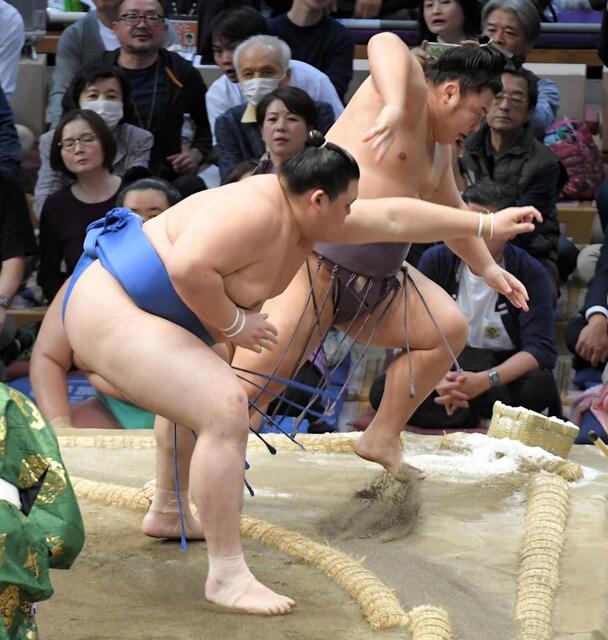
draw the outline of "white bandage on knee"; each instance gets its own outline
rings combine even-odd
[[[174,514],[179,513],[179,509],[177,495],[179,495],[179,499],[181,503],[182,509],[185,512],[189,510],[189,496],[187,491],[177,493],[174,491],[160,489],[156,487],[153,498],[151,503],[150,510],[165,514]]]
[[[214,599],[217,602],[229,606],[234,606],[241,596],[246,592],[254,578],[245,561],[243,553],[235,556],[218,556],[209,554],[209,569],[208,580],[214,581],[216,585],[219,585],[219,589]]]

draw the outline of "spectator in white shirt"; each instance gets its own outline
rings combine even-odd
[[[281,78],[287,78],[287,84],[304,90],[315,101],[327,102],[332,106],[336,119],[344,110],[344,106],[340,100],[335,88],[329,79],[327,75],[308,64],[297,60],[291,60],[291,52],[289,46],[277,37],[265,35],[256,35],[239,44],[234,50],[234,67],[238,69],[238,57],[245,55],[254,47],[272,51],[283,71]],[[207,92],[206,97],[207,112],[212,132],[214,131],[216,118],[231,108],[248,101],[242,90],[243,85],[238,83],[238,78],[233,79],[226,73],[212,83]],[[275,79],[268,76],[268,80]]]

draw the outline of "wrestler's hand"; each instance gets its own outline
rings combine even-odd
[[[487,284],[503,295],[517,308],[527,311],[529,310],[527,303],[529,297],[526,288],[517,278],[507,271],[501,268],[497,263],[492,264],[481,274]]]
[[[521,233],[528,233],[535,230],[534,221],[542,222],[542,216],[536,208],[531,206],[526,206],[522,207],[511,207],[495,213],[494,218],[494,230],[493,239],[500,239],[509,240]]]
[[[268,314],[264,313],[250,312],[245,312],[245,324],[241,332],[240,332],[230,340],[236,345],[259,353],[264,349],[272,351],[274,346],[278,342],[277,338],[278,332],[275,326],[267,320]]]
[[[380,162],[394,141],[403,118],[403,109],[391,105],[385,105],[379,114],[374,124],[363,136],[363,142],[369,142],[373,139],[372,148],[375,153],[374,160]]]
[[[382,0],[356,0],[353,16],[355,18],[360,18],[364,19],[377,17],[382,7]]]

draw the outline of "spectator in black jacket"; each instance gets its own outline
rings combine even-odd
[[[528,70],[510,68],[502,74],[503,91],[495,97],[488,113],[486,122],[465,140],[465,151],[459,163],[466,181],[473,183],[485,177],[498,183],[511,186],[517,195],[517,205],[536,205],[543,217],[543,221],[536,224],[535,232],[518,236],[515,243],[541,262],[547,271],[555,299],[559,293],[558,247],[560,232],[556,206],[558,194],[564,181],[565,173],[557,157],[534,137],[530,124],[530,117],[534,110],[538,95],[536,77]]]
[[[198,173],[200,165],[208,161],[211,150],[211,137],[205,105],[206,88],[199,73],[190,63],[177,54],[162,48],[167,26],[162,6],[158,0],[123,0],[119,7],[119,18],[115,25],[115,30],[122,48],[104,54],[103,59],[119,66],[130,82],[132,114],[128,122],[152,132],[155,138],[151,156],[150,168],[154,174],[171,181],[180,176],[194,176]],[[185,114],[190,114],[193,126],[193,137],[188,149],[182,149],[181,132]]]
[[[444,245],[433,246],[424,253],[418,266],[420,272],[438,284],[456,299],[469,324],[468,344],[458,358],[463,371],[450,371],[409,420],[410,424],[422,427],[441,428],[475,427],[492,416],[493,403],[498,400],[508,404],[561,417],[561,405],[558,390],[552,372],[556,359],[553,304],[546,274],[540,263],[518,247],[503,240],[485,240],[494,259],[523,283],[529,294],[529,312],[518,309],[491,288]],[[462,196],[472,209],[495,211],[514,204],[514,194],[486,179],[467,189]],[[371,403],[376,408],[383,379],[378,379],[372,388]]]
[[[270,19],[268,25],[269,33],[278,37],[289,44],[293,58],[308,63],[326,74],[333,84],[341,100],[343,100],[353,74],[354,40],[349,30],[336,20],[326,15],[326,9],[333,4],[334,0],[293,0],[290,10],[286,13]]]

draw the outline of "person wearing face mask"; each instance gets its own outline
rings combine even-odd
[[[304,149],[308,132],[313,129],[317,129],[324,133],[331,127],[335,120],[333,109],[327,102],[314,102],[306,92],[296,87],[281,86],[264,94],[256,107],[256,122],[241,122],[246,105],[241,105],[231,108],[217,119],[216,128],[218,164],[222,181],[226,179],[240,162],[251,159],[258,159],[268,150],[271,165],[276,167],[276,172],[282,161],[278,157],[288,153],[283,159],[300,152]],[[252,85],[251,94],[256,98],[262,84]],[[279,137],[281,142],[275,144],[274,137]]]
[[[239,43],[232,43],[234,50],[230,54],[230,63],[234,68],[234,75],[226,73],[211,84],[206,96],[207,111],[211,128],[215,133],[215,125],[218,117],[232,107],[248,104],[252,106],[244,111],[244,122],[255,122],[255,106],[265,94],[281,86],[295,86],[307,92],[313,100],[330,103],[336,118],[345,110],[333,85],[327,75],[306,63],[291,59],[291,51],[288,45],[277,37],[265,35],[254,35]],[[213,143],[217,144],[217,135]]]
[[[148,166],[154,139],[150,132],[130,124],[124,123],[125,105],[129,105],[129,83],[114,65],[103,63],[84,67],[79,71],[63,99],[63,107],[64,113],[80,108],[93,111],[100,115],[112,133],[116,144],[116,153],[112,166],[113,175],[122,177],[129,168],[137,166]],[[62,172],[52,170],[50,162],[51,144],[54,134],[54,129],[40,136],[39,145],[41,164],[34,192],[34,211],[39,218],[47,196],[70,184],[74,180]]]

